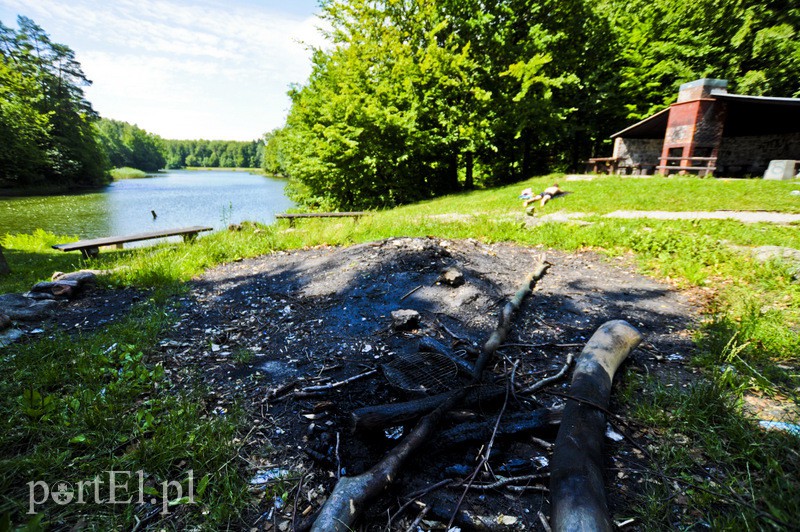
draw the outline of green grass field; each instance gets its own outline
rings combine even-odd
[[[0,435],[2,492],[0,510],[18,524],[28,518],[21,511],[19,483],[33,475],[57,475],[78,464],[87,471],[147,464],[156,480],[181,469],[166,453],[145,454],[147,450],[168,449],[195,466],[195,476],[208,475],[207,503],[186,512],[185,523],[224,529],[234,513],[248,504],[244,483],[231,463],[231,436],[241,429],[235,416],[210,422],[194,405],[191,394],[168,393],[159,368],[148,363],[148,355],[162,333],[171,295],[181,292],[185,281],[216,264],[271,252],[321,244],[346,245],[396,236],[429,236],[515,242],[571,250],[589,249],[610,255],[633,254],[643,272],[687,288],[703,287],[712,297],[696,336],[698,381],[691,389],[676,390],[645,376],[634,375],[618,393],[638,424],[645,426],[655,442],[650,451],[660,466],[631,512],[642,529],[778,529],[800,521],[800,439],[784,432],[761,432],[741,410],[744,394],[755,393],[797,405],[800,379],[800,289],[791,265],[777,261],[759,262],[731,246],[784,246],[800,249],[800,225],[745,224],[728,220],[688,220],[608,219],[600,215],[617,210],[763,210],[800,214],[799,182],[681,178],[628,179],[608,177],[587,181],[564,181],[562,176],[546,176],[499,188],[463,193],[372,214],[355,223],[351,220],[302,220],[291,230],[284,221],[268,227],[247,223],[242,231],[225,231],[205,236],[193,244],[168,244],[131,250],[105,251],[92,261],[49,249],[50,244],[70,239],[41,232],[30,235],[6,235],[1,242],[13,274],[0,279],[0,292],[21,291],[56,272],[88,267],[114,270],[104,281],[110,285],[144,287],[152,294],[127,321],[108,331],[79,337],[50,339],[10,347],[1,352],[0,365],[3,374],[0,415],[7,422]],[[518,196],[522,188],[542,189],[556,180],[570,193],[537,209],[537,216],[561,211],[586,213],[585,224],[552,222],[528,228]],[[130,513],[97,516],[124,528],[136,522]],[[134,453],[113,452],[135,438],[140,444]],[[188,448],[174,435],[187,430],[194,436]],[[714,463],[714,471],[701,474],[698,463]],[[689,511],[677,512],[674,498],[679,496]],[[73,369],[68,379],[58,378],[64,365]],[[183,417],[171,416],[165,410],[184,412]],[[98,417],[99,408],[112,414]]]

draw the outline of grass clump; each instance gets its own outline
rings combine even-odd
[[[120,168],[115,168],[110,171],[111,177],[116,180],[123,179],[129,179],[144,178],[149,177],[147,173],[141,170],[135,168],[129,167],[122,167]]]

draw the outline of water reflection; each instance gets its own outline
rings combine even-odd
[[[116,181],[101,191],[86,194],[17,198],[0,198],[0,233],[30,233],[39,228],[61,235],[73,235],[84,238],[120,235],[192,225],[207,225],[218,229],[247,220],[272,223],[275,214],[284,211],[294,205],[284,194],[285,181],[240,172],[222,171],[171,171],[152,178]],[[158,214],[154,219],[151,210]]]

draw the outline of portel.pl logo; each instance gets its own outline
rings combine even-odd
[[[169,515],[169,507],[177,503],[194,504],[194,483],[193,470],[188,470],[188,494],[184,496],[182,483],[174,480],[162,482],[160,491],[153,488],[144,488],[144,471],[105,471],[105,476],[98,475],[91,481],[80,481],[73,485],[66,481],[58,481],[52,484],[42,481],[31,481],[27,483],[29,490],[29,507],[28,514],[35,514],[37,507],[46,503],[51,499],[56,505],[83,504],[91,502],[98,504],[143,504],[147,502],[155,505],[160,503],[162,507],[161,515]],[[138,480],[135,492],[129,489],[130,480]]]

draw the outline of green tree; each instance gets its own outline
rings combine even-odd
[[[0,154],[0,182],[13,185],[44,183],[53,183],[66,186],[99,184],[107,181],[106,161],[96,138],[93,124],[98,118],[85,97],[82,88],[90,84],[70,48],[64,45],[52,42],[44,30],[30,19],[20,16],[17,21],[19,29],[15,31],[0,23],[0,54],[2,85],[0,92],[0,118],[3,128],[0,134],[5,142]]]

